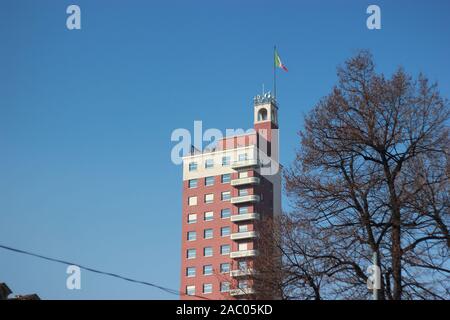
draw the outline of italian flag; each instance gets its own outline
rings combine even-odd
[[[280,58],[276,49],[275,48],[274,55],[274,60],[275,66],[282,69],[287,72],[288,72],[288,71],[287,67],[283,64]]]

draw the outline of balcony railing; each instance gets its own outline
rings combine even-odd
[[[232,204],[236,204],[248,202],[259,202],[260,200],[260,196],[258,195],[248,195],[244,196],[231,197],[231,202]]]
[[[243,232],[233,233],[230,235],[230,239],[232,240],[235,240],[248,239],[257,237],[257,233],[254,231],[245,231],[247,232]]]
[[[251,276],[255,274],[255,271],[252,269],[248,269],[244,270],[234,270],[230,271],[230,276],[233,277],[240,277]]]
[[[259,184],[260,182],[260,178],[258,177],[246,177],[248,178],[243,178],[235,179],[231,180],[231,185],[234,186],[239,186],[251,184]]]
[[[231,167],[234,169],[237,169],[250,167],[254,167],[258,165],[258,161],[256,160],[240,160],[242,161],[237,161],[232,163]]]
[[[229,292],[231,296],[235,296],[244,295],[254,294],[255,292],[253,288],[238,288],[236,289],[231,289]]]
[[[258,220],[260,219],[260,215],[257,213],[247,213],[243,214],[232,215],[229,219],[233,222],[238,222],[250,220]]]
[[[230,258],[238,258],[249,257],[253,257],[259,254],[257,250],[240,250],[242,251],[238,251],[232,252],[230,254]]]

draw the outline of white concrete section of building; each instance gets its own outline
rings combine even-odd
[[[249,257],[253,257],[259,254],[257,250],[241,250],[243,251],[239,251],[231,252],[230,254],[230,258],[238,258]]]
[[[230,219],[231,222],[238,222],[252,220],[258,220],[260,219],[260,215],[257,213],[247,213],[245,214],[236,214],[231,216]]]
[[[239,161],[239,157],[245,157],[246,161],[252,160],[256,160],[258,155],[256,145],[251,145],[249,146],[241,147],[232,149],[213,151],[183,157],[183,180],[187,180],[201,178],[209,176],[215,176],[235,172],[235,169],[233,169],[232,164]],[[222,162],[225,157],[228,157],[229,164],[222,166]],[[196,163],[196,169],[190,171],[189,167],[191,163]],[[207,161],[212,161],[213,165],[210,167],[206,166]]]
[[[258,236],[257,232],[253,231],[247,231],[245,232],[241,232],[233,233],[230,235],[230,239],[233,240],[251,239],[255,238]]]
[[[230,272],[230,276],[233,277],[243,277],[255,275],[255,271],[252,269],[247,269],[245,270],[231,270]]]
[[[249,177],[245,178],[242,178],[231,180],[231,185],[234,186],[239,186],[246,185],[250,184],[251,185],[260,183],[260,179],[257,177]]]
[[[235,296],[244,295],[254,294],[255,292],[256,291],[252,288],[245,288],[239,289],[233,289],[229,292],[231,296]]]
[[[249,159],[251,160],[247,160],[237,161],[232,164],[232,168],[235,169],[241,169],[245,168],[254,167],[258,165],[258,161],[255,159]]]
[[[253,203],[261,201],[260,200],[260,196],[258,195],[245,195],[247,196],[242,196],[232,197],[231,199],[231,203],[234,204],[246,203],[247,202]]]

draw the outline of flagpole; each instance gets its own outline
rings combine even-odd
[[[273,61],[273,76],[274,88],[273,86],[274,90],[274,96],[276,102],[276,92],[277,94],[276,89],[276,61],[275,63],[276,55],[276,46],[274,46]]]

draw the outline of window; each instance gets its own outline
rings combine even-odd
[[[188,249],[187,252],[187,258],[190,259],[196,258],[196,249]]]
[[[192,241],[196,240],[196,232],[194,231],[191,231],[187,232],[187,239],[188,241]]]
[[[230,245],[221,245],[220,249],[220,253],[223,255],[229,254],[230,252]]]
[[[248,225],[239,225],[238,228],[238,232],[247,232],[248,230]]]
[[[203,293],[206,294],[212,293],[212,284],[208,283],[204,284],[203,285]]]
[[[247,289],[248,285],[246,280],[241,280],[239,281],[238,282],[238,288],[241,289]]]
[[[210,257],[214,254],[213,253],[212,247],[205,247],[204,250],[204,256],[206,257]]]
[[[267,110],[264,108],[263,108],[258,111],[258,118],[257,116],[258,121],[266,121],[267,119]]]
[[[213,219],[213,213],[212,211],[210,212],[205,212],[204,215],[204,221],[212,221]]]
[[[238,191],[239,196],[247,196],[248,194],[248,189],[239,189],[239,193]]]
[[[189,171],[196,171],[197,169],[197,164],[196,162],[192,162],[190,163],[189,164]]]
[[[209,239],[213,238],[213,229],[204,229],[204,239]]]
[[[238,157],[238,161],[243,161],[247,160],[247,154],[245,153],[243,154],[239,154]]]
[[[221,212],[221,217],[222,219],[229,218],[231,215],[231,209],[227,208],[226,209],[222,209]]]
[[[193,285],[189,285],[191,286],[187,286],[186,289],[186,294],[189,295],[195,295],[195,286]]]
[[[238,250],[240,251],[244,251],[248,250],[248,244],[246,243],[239,243],[238,246]]]
[[[230,234],[230,227],[222,227],[221,230],[221,235],[222,237],[227,236],[231,235]]]
[[[214,176],[208,176],[210,177],[206,177],[205,180],[205,186],[210,186],[214,185]]]
[[[239,270],[244,271],[248,270],[247,269],[247,262],[242,260],[238,262],[238,266]]]
[[[213,270],[212,265],[204,265],[203,268],[203,275],[211,275],[213,274]]]
[[[204,200],[205,198],[205,203],[212,203],[214,200],[214,194],[210,193],[212,194],[206,194]]]
[[[231,179],[231,174],[223,174],[221,177],[221,182],[224,183],[230,183]]]
[[[229,166],[231,161],[231,157],[229,156],[225,156],[223,157],[222,158],[222,166]]]
[[[223,292],[228,292],[230,289],[230,283],[228,282],[221,282],[220,287],[220,291]]]
[[[188,200],[188,205],[191,206],[197,205],[197,197],[195,196],[191,197],[189,197]]]
[[[208,169],[213,168],[214,164],[214,163],[213,159],[206,159],[205,164],[205,168]]]
[[[189,224],[196,223],[197,221],[197,214],[189,214],[188,217],[188,222]]]
[[[230,200],[231,196],[231,192],[229,191],[225,191],[221,193],[221,199],[222,201],[226,201]]]
[[[197,162],[190,162],[189,165],[189,171],[196,171],[197,169]]]
[[[239,178],[247,178],[248,176],[248,171],[241,171],[240,173],[239,171],[239,175],[238,173]]]
[[[195,267],[190,267],[186,268],[186,276],[189,277],[195,277],[196,273],[196,271]]]
[[[191,188],[196,188],[198,185],[198,179],[190,179],[188,182],[188,187]]]
[[[249,212],[248,207],[239,207],[238,212],[240,214],[245,214]]]
[[[220,272],[222,273],[226,273],[230,272],[230,263],[223,263],[221,264],[220,265]]]

